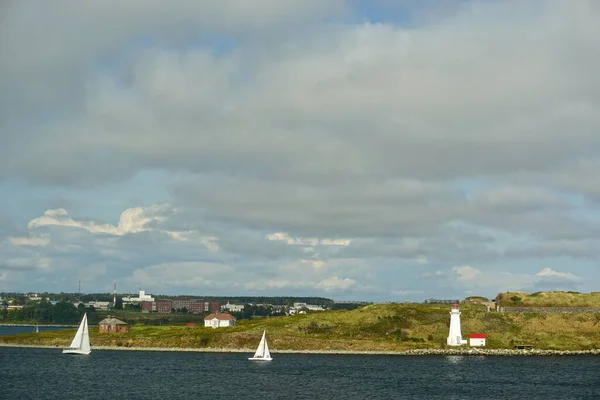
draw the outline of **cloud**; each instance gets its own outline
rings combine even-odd
[[[476,280],[481,274],[481,271],[475,268],[468,266],[463,266],[459,267],[452,267],[453,272],[457,275],[456,279],[462,282],[467,282]]]
[[[39,246],[43,247],[48,245],[50,243],[50,239],[44,235],[40,237],[9,237],[8,239],[10,243],[14,246]]]
[[[58,226],[76,228],[81,228],[93,233],[107,234],[120,236],[130,233],[138,233],[151,229],[146,226],[155,221],[161,221],[166,217],[161,214],[168,210],[166,206],[161,205],[147,208],[137,207],[127,209],[121,214],[118,225],[104,224],[100,224],[94,221],[77,221],[69,217],[67,211],[63,209],[56,209],[46,210],[42,217],[35,218],[29,222],[28,228],[33,229],[48,226]]]
[[[554,277],[568,280],[572,280],[577,281],[581,280],[580,278],[571,273],[561,272],[555,271],[550,268],[544,268],[539,272],[535,275],[542,277]]]
[[[570,283],[592,291],[600,245],[597,172],[600,161],[600,81],[596,37],[600,36],[600,9],[596,1],[543,1],[394,2],[304,1],[291,4],[275,0],[206,2],[104,1],[73,14],[74,1],[60,0],[53,2],[11,2],[4,7],[0,29],[0,111],[0,191],[12,194],[0,200],[0,264],[10,280],[25,286],[33,275],[15,275],[15,260],[49,260],[47,270],[56,274],[56,280],[96,264],[98,280],[130,279],[137,270],[139,283],[150,286],[171,264],[180,269],[181,279],[166,279],[165,291],[204,286],[218,281],[196,273],[209,265],[223,265],[234,270],[217,284],[243,291],[301,291],[319,293],[338,284],[339,296],[365,295],[384,298],[394,291],[416,292],[465,293],[471,287],[490,291],[522,281],[524,287]],[[542,268],[559,265],[582,280],[536,275]],[[399,290],[392,282],[409,282]]]
[[[331,277],[327,278],[318,283],[318,287],[326,291],[335,291],[346,290],[355,285],[356,281],[352,279],[348,278],[340,278],[336,276]]]

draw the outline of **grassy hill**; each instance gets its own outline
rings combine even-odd
[[[98,334],[94,327],[90,328],[92,346],[158,347],[220,348],[227,349],[255,349],[263,329],[267,330],[270,346],[274,350],[333,350],[378,351],[398,351],[419,348],[444,348],[448,330],[450,305],[392,304],[376,304],[349,311],[341,310],[320,312],[304,315],[240,321],[238,327],[215,329],[201,327],[133,325],[131,333],[119,334]],[[485,307],[477,304],[464,304],[462,308],[462,332],[465,338],[470,333],[487,333],[489,348],[512,348],[514,344],[532,344],[536,349],[585,350],[600,347],[600,314],[551,314],[486,312]],[[26,334],[0,338],[0,343],[39,344],[63,347],[68,345],[76,329],[71,330]]]
[[[585,293],[571,292],[540,292],[529,294],[522,292],[506,292],[498,295],[497,300],[501,306],[506,307],[579,307],[600,308],[600,292]]]

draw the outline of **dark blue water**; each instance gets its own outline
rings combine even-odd
[[[234,353],[197,353],[122,351],[94,351],[90,356],[74,356],[62,355],[59,349],[34,349],[0,348],[0,398],[5,399],[203,399],[476,399],[600,399],[600,357],[462,357],[350,356],[274,354],[274,360],[266,364],[247,361],[248,354]]]
[[[35,329],[35,326],[0,326],[0,336],[6,336],[19,334],[24,333],[33,333]],[[75,330],[77,328],[69,327],[57,327],[39,326],[39,332],[46,331],[67,329],[71,329]]]

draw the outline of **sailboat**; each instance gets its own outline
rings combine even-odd
[[[33,333],[39,333],[39,326],[37,323],[36,326],[34,329]]]
[[[249,360],[258,361],[270,361],[272,360],[266,338],[266,331],[264,331],[261,340],[255,353],[253,357],[249,358]]]
[[[87,317],[85,313],[71,344],[68,348],[64,348],[62,352],[64,354],[76,354],[85,355],[90,354],[91,350],[90,346],[88,328]]]

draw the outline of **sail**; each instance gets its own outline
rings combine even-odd
[[[91,347],[90,346],[89,335],[87,318],[87,314],[84,314],[83,322],[84,324],[83,334],[81,344],[81,350],[88,351],[90,351]]]
[[[257,349],[254,355],[254,358],[263,358],[265,353],[266,341],[266,331],[264,331],[261,340]],[[268,352],[268,347],[267,350]]]
[[[89,342],[87,322],[87,314],[85,314],[79,326],[75,336],[69,347],[74,348],[81,349],[84,342],[84,336],[87,343],[87,349],[89,349]]]
[[[266,358],[271,358],[271,357],[267,341],[266,340],[266,336],[264,339],[264,350],[263,357]]]

